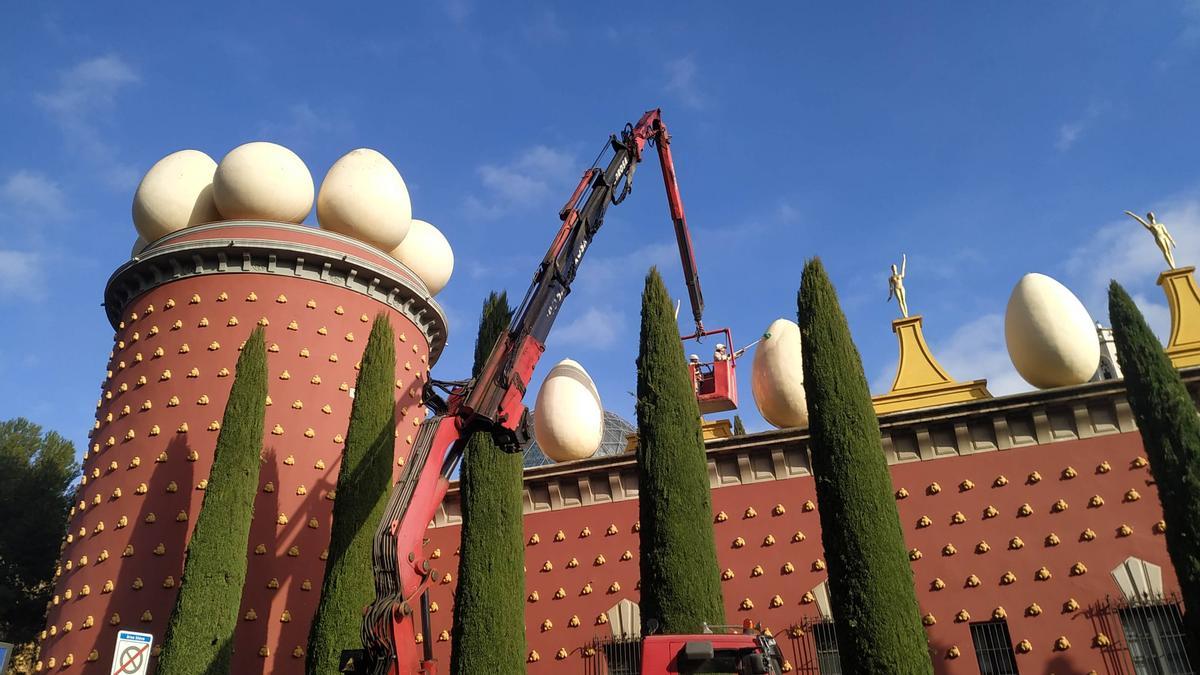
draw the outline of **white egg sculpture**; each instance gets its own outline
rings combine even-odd
[[[600,398],[593,381],[580,364],[570,359],[564,359],[551,369],[542,384],[536,400],[534,416],[534,430],[537,443],[546,456],[557,462],[585,459],[595,454],[602,440],[604,417]]]
[[[134,257],[138,255],[147,248],[149,244],[144,237],[139,235],[131,247],[130,258]]]
[[[802,366],[801,334],[797,323],[780,317],[771,324],[756,347],[751,369],[751,391],[759,412],[767,422],[778,428],[802,427],[808,424],[808,416]]]
[[[310,172],[301,159],[288,148],[269,142],[250,142],[234,148],[218,164],[213,180],[213,193],[217,208],[225,219],[265,220],[300,224],[312,209],[314,186]]]
[[[132,207],[133,222],[141,238],[149,243],[172,232],[194,225],[221,220],[213,198],[213,182],[217,164],[211,157],[197,150],[186,149],[175,152],[161,159],[153,165],[140,182],[135,194]]]
[[[1005,335],[1008,352],[1015,369],[1029,384],[1042,389],[1079,384],[1090,380],[1099,365],[1100,348],[1092,317],[1074,294],[1057,280],[1043,274],[1029,273],[1020,279],[1010,297],[1005,314]]]
[[[412,219],[410,228],[402,243],[391,251],[390,255],[403,263],[419,277],[432,295],[438,294],[447,284],[452,274],[454,263],[453,251],[446,237],[433,224],[417,219]]]
[[[407,187],[397,168],[383,155],[374,149],[360,148],[351,151],[337,160],[331,167],[323,180],[317,199],[317,217],[321,228],[353,237],[385,251],[391,251],[401,244],[409,232],[412,219],[412,205]]]

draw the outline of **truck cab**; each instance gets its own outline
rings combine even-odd
[[[655,675],[705,673],[721,673],[741,675],[782,675],[783,658],[774,639],[769,635],[756,630],[731,634],[657,635],[607,642],[601,645],[597,654],[596,675]]]

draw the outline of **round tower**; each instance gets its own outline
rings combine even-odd
[[[254,221],[230,221],[179,230],[156,241],[114,272],[105,289],[105,309],[116,334],[60,560],[42,641],[39,670],[108,674],[118,629],[152,633],[159,646],[178,590],[188,538],[199,511],[240,346],[255,326],[265,326],[270,380],[259,491],[247,552],[249,564],[235,636],[234,672],[302,673],[308,630],[320,594],[332,506],[359,360],[376,313],[389,316],[397,339],[396,472],[404,463],[425,410],[420,401],[423,386],[447,339],[446,317],[418,277],[396,259],[351,238],[304,226]]]

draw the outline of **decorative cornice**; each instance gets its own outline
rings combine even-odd
[[[1123,380],[1107,380],[1075,386],[972,401],[920,410],[905,411],[880,416],[881,448],[889,464],[909,463],[1036,446],[1136,431],[1136,424],[1126,398]],[[638,495],[636,460],[630,453],[529,469],[524,474],[524,510],[526,514],[635,499]],[[714,489],[811,475],[809,430],[793,428],[713,440],[706,444],[710,485]],[[454,483],[434,519],[433,527],[452,526],[461,523],[458,486]],[[1200,367],[1180,371],[1193,396],[1200,381]]]
[[[430,365],[435,364],[446,343],[448,327],[444,312],[417,277],[395,260],[395,270],[386,267],[380,253],[348,237],[310,227],[255,221],[228,221],[181,230],[156,241],[148,248],[121,266],[111,276],[104,291],[104,306],[111,324],[116,328],[129,301],[158,286],[186,278],[214,274],[237,273],[272,274],[327,284],[364,295],[387,305],[407,318],[423,332],[429,343]]]

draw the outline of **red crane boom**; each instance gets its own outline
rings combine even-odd
[[[429,635],[420,649],[415,641],[418,598],[424,625],[428,625],[427,587],[437,574],[422,552],[424,532],[448,489],[449,478],[462,457],[467,440],[473,432],[490,432],[504,450],[518,453],[530,438],[530,419],[523,399],[546,340],[591,241],[601,226],[608,206],[621,203],[631,190],[634,173],[647,143],[656,145],[697,333],[702,332],[703,301],[693,250],[675,173],[669,135],[659,109],[653,109],[608,142],[613,155],[603,169],[598,164],[587,170],[560,213],[561,225],[511,323],[492,350],[477,379],[458,382],[430,381],[425,388],[425,403],[436,413],[422,423],[400,480],[395,484],[374,541],[373,564],[376,598],[367,609],[362,628],[363,651],[344,654],[344,659],[356,659],[353,672],[392,675],[436,672]],[[449,390],[449,399],[443,400],[436,389]]]

